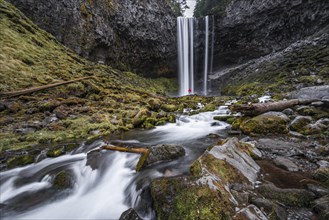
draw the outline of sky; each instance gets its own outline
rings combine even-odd
[[[187,9],[186,10],[184,14],[185,17],[193,17],[193,12],[196,4],[196,0],[187,0],[187,5],[191,8]]]

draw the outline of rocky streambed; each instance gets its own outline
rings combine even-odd
[[[210,104],[204,106],[200,103],[183,114],[177,114],[176,123],[171,123],[148,130],[135,130],[88,143],[84,142],[71,150],[62,147],[59,154],[50,155],[50,151],[43,157],[39,156],[38,162],[19,168],[7,170],[1,173],[1,194],[6,196],[1,199],[1,208],[4,218],[42,219],[51,212],[58,220],[69,215],[73,218],[82,218],[81,213],[90,218],[116,218],[129,219],[185,219],[326,219],[328,215],[329,146],[328,141],[328,90],[324,86],[303,89],[292,94],[292,98],[306,98],[320,100],[304,106],[297,105],[279,112],[269,112],[253,117],[244,117],[239,114],[230,113],[229,108],[223,106],[213,111],[200,112],[200,109],[210,110]],[[152,150],[140,172],[135,171],[140,157],[134,154],[105,151],[87,153],[104,144],[117,145],[131,148],[144,147]],[[303,123],[296,123],[302,119]],[[81,212],[82,206],[85,211]]]

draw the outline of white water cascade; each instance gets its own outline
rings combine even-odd
[[[203,94],[206,95],[207,95],[208,91],[207,93],[208,83],[207,84],[208,79],[208,59],[209,51],[208,53],[209,43],[209,16],[206,16],[205,19],[205,45],[204,52],[205,50],[204,61],[204,67],[203,84]]]
[[[204,18],[205,22],[205,26],[204,30],[198,30],[195,24],[197,20],[196,18],[178,17],[177,20],[177,38],[179,70],[179,87],[180,85],[179,95],[182,96],[196,93],[197,90],[204,95],[208,95],[208,74],[212,71],[213,59],[214,33],[214,17],[207,16]],[[204,56],[202,74],[202,85],[200,88],[196,89],[196,84],[198,68],[197,67],[198,60],[196,59],[195,52],[195,47],[199,47],[196,41],[199,38],[194,36],[204,31],[204,47],[203,45]],[[209,24],[212,20],[212,29],[209,33]],[[211,44],[208,42],[211,35]],[[209,53],[209,47],[211,47],[210,54]]]
[[[145,168],[138,172],[134,171],[140,155],[118,152],[103,151],[86,154],[92,150],[109,143],[98,140],[90,144],[83,143],[71,154],[63,155],[57,158],[47,158],[39,162],[23,167],[0,172],[0,219],[7,220],[55,220],[83,219],[87,220],[94,219],[118,219],[123,212],[129,208],[134,208],[142,219],[149,220],[157,219],[152,207],[152,201],[147,192],[151,180],[164,176],[179,176],[189,172],[190,166],[205,150],[209,146],[214,144],[217,139],[207,138],[207,134],[220,134],[224,135],[229,124],[215,120],[214,116],[230,114],[227,106],[221,106],[216,111],[199,113],[191,116],[184,114],[178,116],[176,123],[170,123],[163,126],[157,126],[154,130],[142,131],[134,131],[123,140],[112,140],[119,144],[139,144],[143,146],[153,146],[157,144],[170,143],[181,144],[186,151],[186,156],[170,161],[163,161]],[[73,185],[64,189],[56,187],[55,179],[60,171],[68,172]],[[203,105],[199,103],[197,107],[202,109]],[[186,108],[186,112],[192,111]]]
[[[180,88],[179,95],[182,96],[187,95],[190,93],[194,94],[194,18],[177,17],[177,35],[178,49],[179,71],[179,80]]]

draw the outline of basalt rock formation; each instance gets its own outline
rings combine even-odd
[[[79,54],[97,62],[105,63],[122,70],[127,70],[136,72],[151,76],[167,75],[173,72],[174,70],[172,61],[176,59],[176,24],[175,15],[167,1],[147,0],[143,1],[133,0],[101,0],[97,1],[87,0],[71,0],[67,1],[47,0],[7,0],[23,12],[27,16],[43,29],[54,35],[59,41]]]
[[[218,67],[220,66],[241,63],[251,59],[266,55],[272,52],[281,50],[287,47],[294,42],[301,40],[323,29],[329,22],[329,3],[325,0],[294,0],[290,1],[280,0],[223,0],[219,1],[207,0],[201,0],[197,5],[195,11],[195,16],[203,16],[209,14],[214,14],[217,20],[216,25],[215,60],[214,64]]]

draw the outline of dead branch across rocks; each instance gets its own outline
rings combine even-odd
[[[235,104],[230,107],[231,112],[240,112],[245,115],[248,116],[255,116],[271,111],[281,111],[287,108],[294,107],[292,106],[299,105],[306,105],[319,100],[310,100],[293,99],[289,100],[285,100],[276,102],[263,103],[249,104]]]
[[[108,150],[124,152],[132,153],[136,153],[140,154],[149,152],[150,150],[147,148],[143,148],[127,147],[123,147],[110,145],[106,145],[96,149],[97,151],[104,150]]]
[[[123,147],[111,145],[105,145],[88,152],[88,154],[95,152],[98,152],[102,150],[109,150],[122,152],[133,153],[141,154],[141,156],[136,166],[136,171],[137,171],[141,170],[144,166],[147,159],[151,151],[149,148],[143,148],[127,147]]]
[[[24,95],[47,89],[59,86],[73,83],[81,81],[88,79],[93,78],[92,76],[87,76],[89,77],[84,77],[73,80],[65,81],[52,84],[44,85],[45,86],[34,87],[27,89],[17,91],[7,92],[0,93],[0,97],[7,98],[16,97],[22,95]]]

